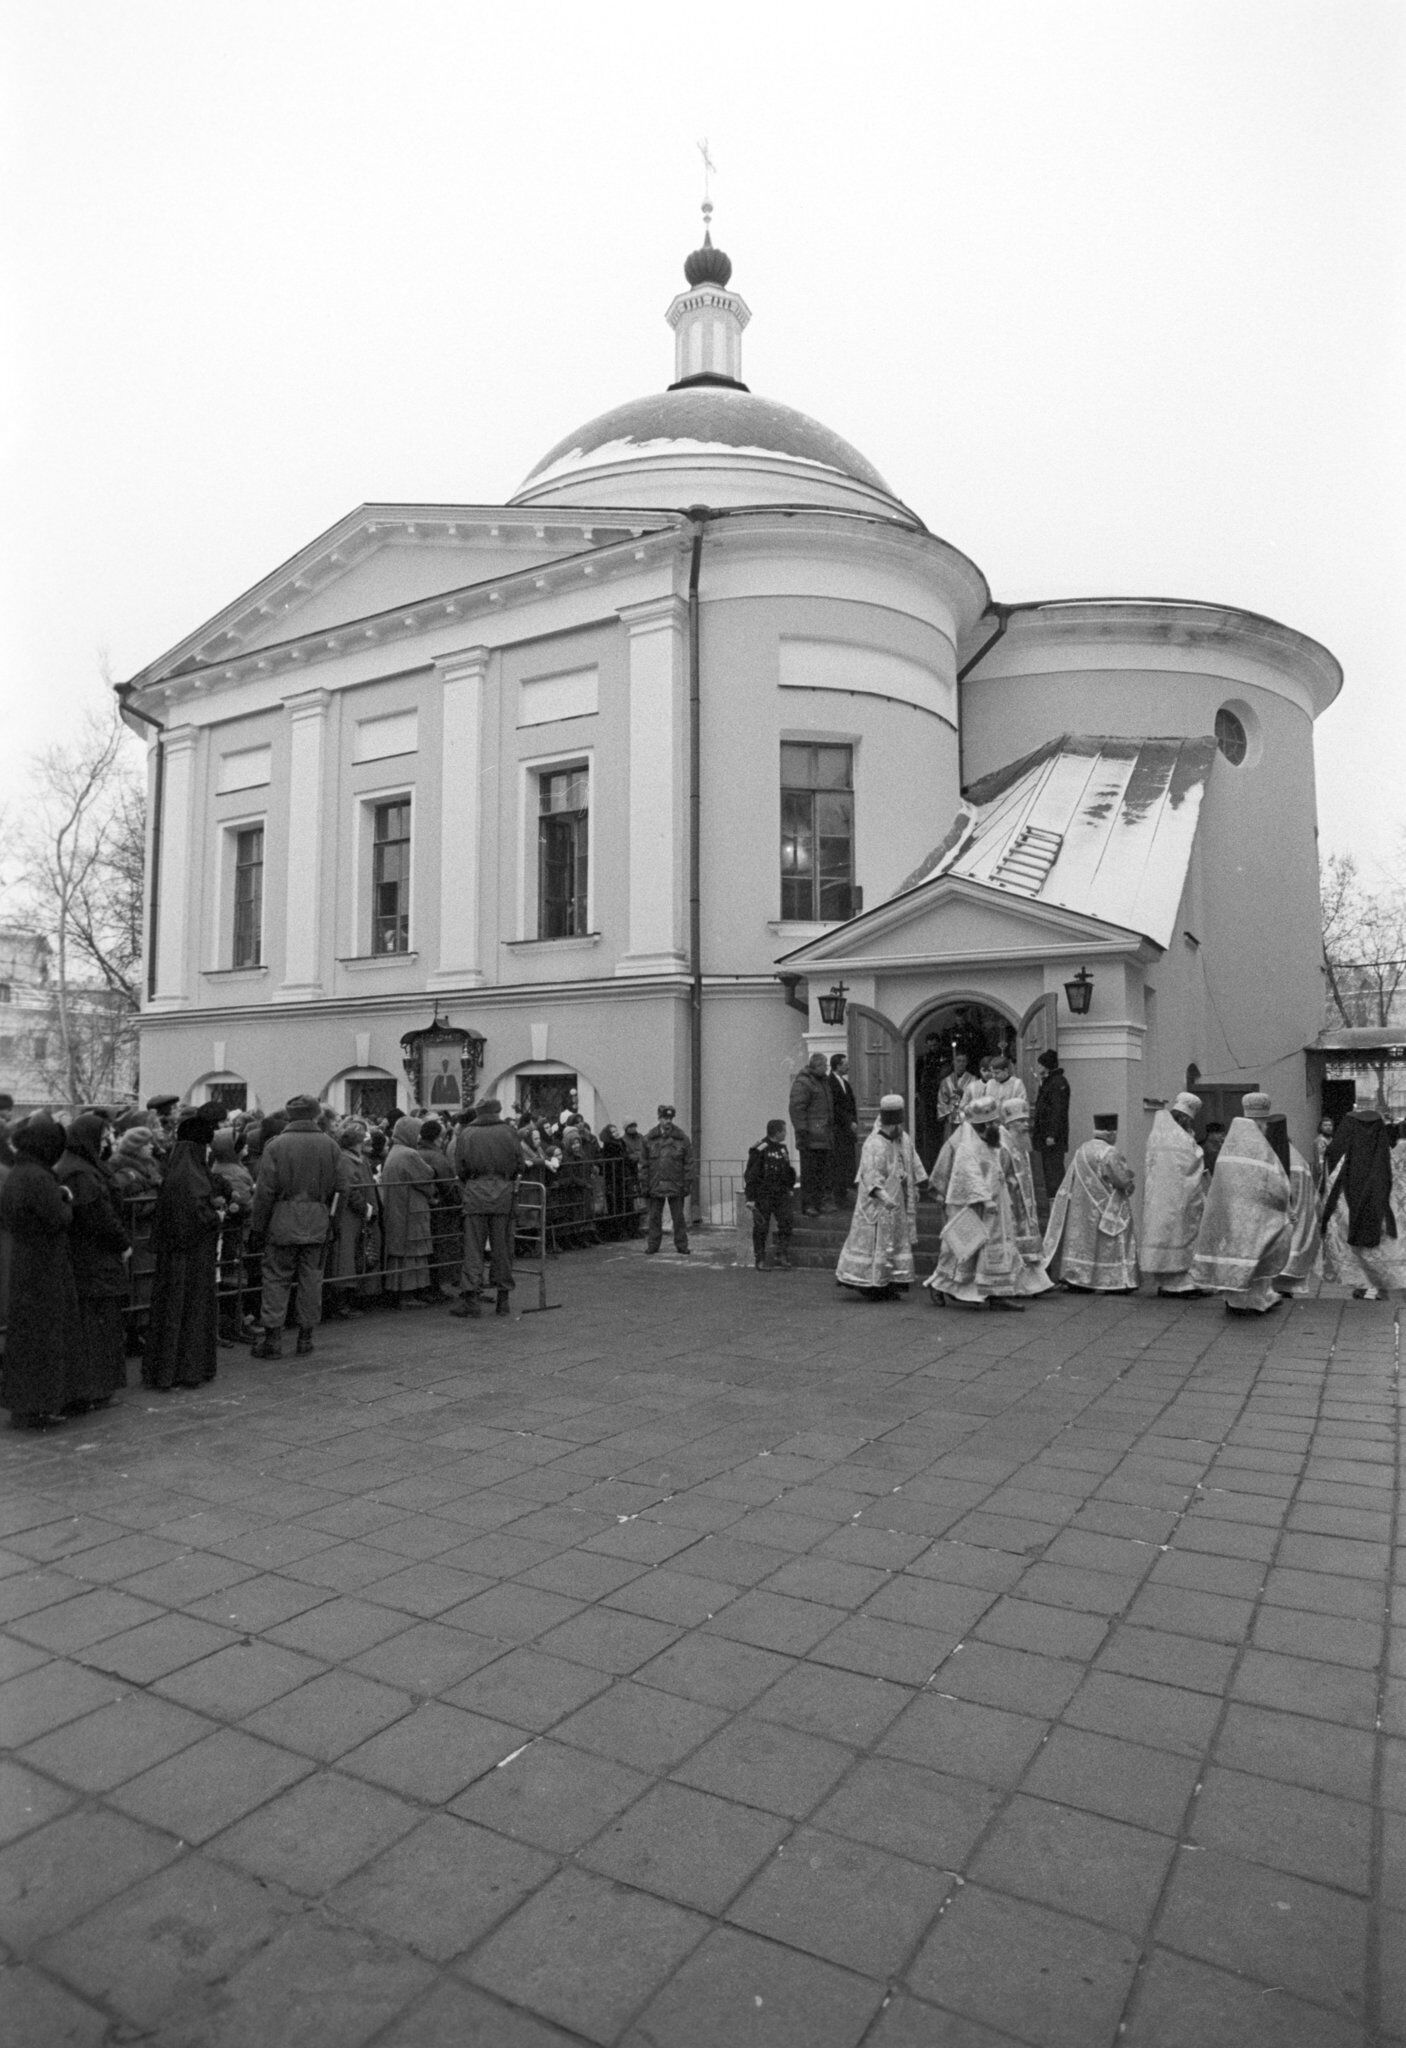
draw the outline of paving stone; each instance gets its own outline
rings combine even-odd
[[[942,1664],[936,1690],[1048,1719],[1060,1713],[1075,1692],[1083,1676],[1083,1667],[1072,1662],[973,1640],[962,1645]]]
[[[801,1828],[786,1841],[728,1911],[728,1919],[752,1931],[871,1976],[888,1977],[900,1971],[952,1887],[950,1876],[859,1843],[812,1828]]]
[[[92,1793],[106,1791],[216,1731],[208,1718],[147,1694],[132,1693],[29,1744],[22,1753],[28,1763],[77,1790]]]
[[[61,1655],[71,1655],[160,1615],[160,1607],[116,1589],[81,1592],[77,1597],[49,1606],[8,1623],[15,1636]]]
[[[243,1639],[155,1682],[157,1690],[167,1697],[218,1719],[237,1720],[320,1674],[326,1667],[300,1653],[273,1645]]]
[[[967,1779],[925,1770],[885,1757],[860,1762],[841,1787],[810,1816],[814,1825],[843,1836],[891,1851],[895,1855],[951,1871],[962,1870],[972,1849],[1001,1803],[1001,1794]]]
[[[1258,1559],[1227,1556],[1173,1546],[1156,1563],[1148,1578],[1149,1585],[1165,1585],[1253,1600],[1260,1594],[1266,1568]]]
[[[197,1846],[311,1770],[310,1762],[234,1729],[221,1729],[114,1790],[109,1799],[122,1810]]]
[[[522,1906],[461,1965],[472,1981],[601,2042],[610,2042],[708,1931],[708,1921],[674,1905],[584,1871],[565,1870]]]
[[[754,1589],[740,1595],[707,1624],[708,1631],[793,1656],[804,1655],[846,1619],[845,1611],[765,1590]]]
[[[286,1576],[270,1573],[243,1580],[203,1599],[189,1603],[185,1611],[201,1619],[245,1633],[260,1634],[320,1606],[330,1598],[325,1588],[309,1585]]]
[[[568,1855],[640,1796],[650,1782],[643,1774],[607,1759],[543,1738],[532,1742],[520,1755],[480,1778],[451,1805],[454,1813],[547,1850]]]
[[[642,2014],[637,2025],[623,2039],[621,2048],[766,2048],[856,2048],[882,1998],[883,1987],[867,1979],[738,1930],[720,1929],[708,1937]]]
[[[900,1993],[891,1996],[866,2040],[864,2048],[1023,2048],[1013,2036],[987,2027],[978,2022]]]
[[[911,1573],[940,1580],[945,1583],[986,1590],[993,1595],[1008,1590],[1021,1580],[1028,1568],[1023,1559],[969,1544],[943,1539],[921,1552],[906,1567]]]
[[[727,1717],[721,1709],[624,1680],[617,1683],[554,1727],[553,1737],[653,1773],[668,1770],[701,1745],[725,1723]]]
[[[99,2048],[108,2037],[108,2017],[25,1964],[7,1966],[4,1973],[4,2010],[0,2014],[0,2044],[7,2048]]]
[[[17,1749],[63,1723],[75,1720],[121,1697],[127,1689],[120,1680],[91,1671],[76,1663],[55,1658],[0,1684],[0,1724],[6,1748]]]
[[[436,1962],[445,1962],[469,1948],[555,1872],[555,1859],[449,1814],[438,1814],[420,1825],[329,1895],[330,1908]]]
[[[789,1669],[792,1660],[775,1653],[720,1638],[697,1635],[684,1638],[634,1672],[637,1681],[716,1705],[735,1708],[745,1706]]]
[[[53,1819],[74,1803],[72,1792],[43,1778],[11,1758],[0,1756],[0,1843],[7,1843]]]
[[[887,1583],[888,1573],[873,1567],[845,1563],[837,1559],[821,1556],[805,1556],[793,1559],[764,1582],[765,1590],[846,1610],[860,1606]]]
[[[180,1554],[179,1546],[149,1534],[126,1534],[66,1560],[66,1568],[77,1578],[89,1583],[107,1583],[166,1562]]]
[[[931,1688],[917,1694],[900,1718],[890,1726],[877,1745],[884,1755],[909,1761],[950,1776],[972,1779],[984,1785],[1012,1788],[1018,1782],[1046,1734],[1048,1722],[947,1695]]]
[[[0,1684],[37,1668],[49,1661],[50,1653],[36,1646],[21,1642],[17,1639],[0,1636]]]
[[[1375,1673],[1346,1669],[1314,1660],[1250,1649],[1244,1653],[1235,1673],[1232,1689],[1237,1698],[1256,1704],[1327,1719],[1339,1725],[1368,1729],[1376,1725],[1377,1689]]]
[[[46,1937],[57,1933],[114,1895],[126,1891],[176,1856],[179,1846],[168,1833],[160,1833],[117,1814],[98,1809],[73,1811],[15,1839],[0,1854],[0,1923],[9,1952],[24,1956]]]
[[[934,1548],[925,1534],[871,1527],[854,1522],[842,1527],[816,1547],[814,1554],[884,1570],[899,1570]]]
[[[344,1661],[405,1630],[405,1617],[379,1605],[350,1596],[332,1598],[321,1592],[312,1597],[307,1608],[286,1620],[261,1631],[271,1642],[330,1663]]]
[[[1108,1624],[1104,1618],[1016,1597],[1004,1597],[975,1624],[975,1639],[1055,1657],[1084,1658],[1092,1656],[1107,1633]]]
[[[1372,1734],[1299,1715],[1235,1702],[1230,1705],[1215,1747],[1217,1764],[1352,1800],[1371,1801],[1375,1743]]]
[[[577,1614],[539,1637],[539,1646],[548,1653],[621,1675],[638,1670],[678,1640],[680,1631],[674,1626],[601,1605]]]
[[[1176,1847],[1170,1836],[1021,1793],[997,1816],[970,1866],[970,1875],[987,1886],[1076,1914],[1141,1940],[1150,1920]]]
[[[853,1761],[852,1751],[804,1732],[741,1714],[675,1770],[675,1779],[707,1791],[797,1819],[806,1816],[843,1775]]]
[[[1177,1687],[1220,1695],[1226,1686],[1236,1659],[1232,1646],[1123,1623],[1106,1641],[1096,1657],[1100,1669]]]
[[[578,1855],[579,1862],[628,1884],[711,1914],[719,1914],[763,1861],[772,1854],[791,1829],[789,1820],[678,1784],[660,1784],[626,1812],[610,1822]]]
[[[354,1775],[369,1778],[407,1796],[437,1805],[443,1804],[530,1739],[529,1732],[437,1701],[428,1701],[340,1758],[341,1769]]]
[[[230,1631],[180,1614],[164,1616],[107,1639],[86,1654],[84,1663],[137,1684],[148,1684],[235,1642],[238,1638]]]
[[[1119,2042],[1134,2048],[1244,2048],[1363,2048],[1363,2032],[1357,2021],[1288,1996],[1281,1988],[1247,1982],[1197,1961],[1158,1949],[1152,1956],[1138,1986],[1132,2011]]]
[[[864,1611],[867,1617],[928,1629],[958,1640],[993,1607],[995,1597],[986,1588],[975,1588],[910,1571],[892,1574],[868,1602]]]
[[[282,2048],[360,2048],[434,1982],[431,1966],[366,1933],[305,1918],[295,1923],[255,1955],[227,1980],[218,2039],[219,2048],[267,2048],[274,2041]]]
[[[367,1676],[428,1697],[446,1692],[501,1656],[511,1647],[507,1642],[480,1637],[460,1628],[425,1621],[393,1635],[351,1660],[352,1668]]]
[[[859,1748],[866,1748],[890,1725],[914,1696],[911,1688],[878,1678],[799,1662],[754,1702],[752,1711],[760,1718],[780,1721],[792,1727]]]
[[[1129,1625],[1206,1639],[1213,1642],[1238,1645],[1247,1633],[1253,1612],[1253,1601],[1152,1583],[1143,1585],[1126,1612]]]
[[[317,1897],[343,1881],[422,1819],[419,1809],[380,1787],[330,1771],[320,1771],[305,1778],[220,1835],[208,1853],[248,1871],[265,1882],[281,1884],[298,1893]]]
[[[290,1918],[291,1903],[278,1900],[266,1887],[199,1854],[188,1854],[127,1890],[45,1947],[42,1961],[82,1993],[115,2009],[133,2027],[152,2030],[165,2022],[190,2026],[204,1990],[218,1985],[248,1955],[268,1941]]]
[[[329,1671],[248,1716],[242,1724],[249,1732],[324,1762],[331,1762],[409,1713],[416,1703],[410,1694],[378,1684],[346,1670]]]
[[[1380,1619],[1370,1620],[1299,1610],[1286,1606],[1265,1606],[1256,1614],[1252,1638],[1257,1648],[1375,1671],[1381,1659],[1382,1631]]]
[[[513,2009],[469,1984],[448,1979],[439,1983],[424,1999],[407,2008],[403,2014],[377,2042],[377,2048],[578,2048],[580,2035],[568,2035],[532,2015]]]
[[[88,1514],[63,1516],[34,1524],[25,1529],[9,1532],[8,1547],[36,1561],[53,1562],[121,1537],[126,1533],[119,1524]]]
[[[909,1685],[922,1685],[940,1667],[960,1638],[960,1632],[950,1628],[941,1632],[888,1621],[861,1611],[832,1630],[811,1652],[813,1661],[864,1674],[871,1674]]]
[[[662,1567],[633,1574],[629,1581],[607,1596],[602,1604],[681,1628],[691,1627],[719,1613],[739,1597],[739,1588],[732,1583]]]
[[[1093,2043],[1111,2041],[1137,1962],[1137,1946],[1125,1936],[1027,1901],[1009,1898],[969,1883],[953,1898],[909,1970],[908,1983],[917,1994],[1023,2040],[1039,2041],[1043,2048],[1090,2048]]]
[[[453,1625],[471,1633],[509,1643],[529,1641],[540,1636],[582,1610],[580,1601],[514,1581],[489,1588],[449,1608],[448,1619]]]
[[[524,1584],[559,1593],[579,1601],[592,1601],[603,1598],[649,1572],[637,1563],[584,1552],[568,1552],[549,1558],[521,1575]]]
[[[136,1573],[122,1583],[122,1590],[132,1597],[170,1609],[185,1608],[237,1582],[257,1576],[249,1565],[210,1553],[192,1552],[161,1565]]]
[[[1347,1894],[1214,1850],[1180,1852],[1157,1925],[1156,1937],[1163,1945],[1329,2010],[1336,2016],[1364,2013],[1366,1974],[1367,1914],[1365,1903]]]
[[[536,1732],[543,1732],[606,1689],[610,1682],[608,1674],[557,1658],[529,1646],[503,1654],[442,1696],[453,1705]]]
[[[1190,1826],[1189,1839],[1343,1889],[1363,1893],[1368,1889],[1372,1828],[1370,1806],[1215,1765],[1208,1769]]]

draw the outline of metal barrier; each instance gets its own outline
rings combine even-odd
[[[547,1190],[537,1181],[521,1181],[518,1186],[513,1214],[514,1228],[513,1259],[514,1273],[524,1269],[537,1273],[538,1298],[535,1308],[524,1309],[522,1313],[544,1312],[562,1307],[561,1303],[550,1303],[547,1299],[546,1261],[548,1256]]]

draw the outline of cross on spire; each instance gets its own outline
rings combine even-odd
[[[702,161],[704,172],[705,190],[702,211],[706,229],[709,223],[714,209],[711,199],[710,183],[712,175],[716,175],[716,167],[711,158],[706,137],[697,142],[696,146]]]

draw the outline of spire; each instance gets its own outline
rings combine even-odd
[[[711,219],[714,209],[706,187],[701,210],[705,229],[702,244],[688,255],[683,266],[689,290],[674,299],[665,315],[676,336],[675,380],[670,389],[700,385],[722,385],[746,391],[747,387],[741,380],[741,335],[751,316],[743,298],[727,289],[733,271],[730,257],[711,242]],[[714,169],[704,142],[699,145],[707,175]]]

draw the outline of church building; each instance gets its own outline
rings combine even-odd
[[[748,389],[741,372],[748,307],[707,231],[667,312],[676,355],[669,388],[616,406],[553,444],[507,504],[363,504],[119,688],[125,718],[149,740],[152,820],[141,1086],[270,1107],[306,1089],[340,1110],[454,1109],[476,1092],[552,1111],[572,1093],[597,1129],[674,1103],[703,1160],[731,1168],[776,1114],[808,1052],[847,1050],[866,1119],[884,1090],[923,1091],[954,1044],[1016,1052],[1033,1094],[1039,1051],[1054,1046],[1072,1085],[1073,1143],[1110,1110],[1136,1160],[1155,1106],[1192,1081],[1211,1115],[1232,1113],[1246,1088],[1267,1089],[1303,1147],[1316,1119],[1306,1057],[1322,1018],[1312,723],[1342,686],[1334,657],[1291,627],[1220,604],[1146,597],[997,602],[975,562],[927,528],[865,457],[823,424]]]

